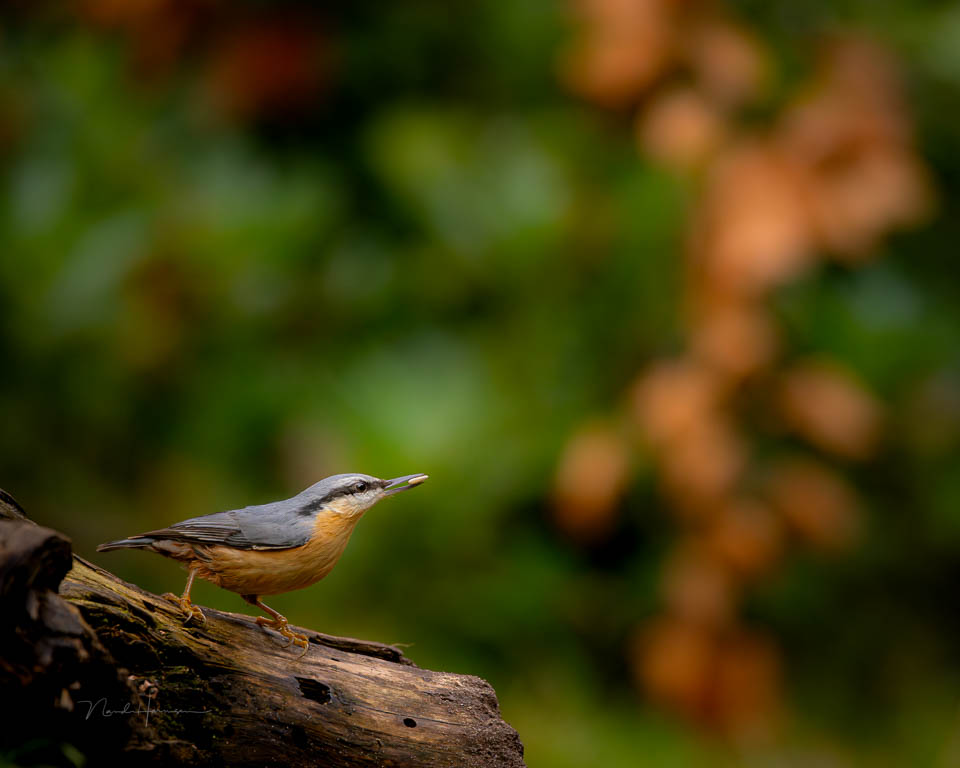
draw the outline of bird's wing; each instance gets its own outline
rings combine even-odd
[[[223,544],[245,549],[253,548],[253,543],[245,536],[235,516],[235,511],[227,511],[181,521],[166,528],[150,531],[141,535],[145,538],[174,540],[190,543],[215,544]]]
[[[314,515],[301,513],[297,508],[286,502],[275,502],[269,504],[222,512],[181,521],[166,528],[141,534],[146,537],[204,544],[220,544],[240,549],[281,549],[297,547],[306,544],[312,533]]]
[[[309,504],[305,506],[295,498],[258,506],[248,507],[234,511],[241,535],[253,549],[277,549],[297,547],[305,545],[313,535],[318,508]]]

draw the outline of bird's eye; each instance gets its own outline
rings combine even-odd
[[[367,483],[363,481],[356,482],[355,488],[358,493],[362,493],[366,491],[368,487]]]

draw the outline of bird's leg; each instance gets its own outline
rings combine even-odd
[[[303,648],[305,654],[309,646],[309,641],[307,636],[301,633],[296,633],[289,629],[288,622],[286,618],[278,612],[263,603],[257,595],[241,595],[244,600],[269,614],[273,618],[258,616],[255,620],[259,626],[272,628],[292,643]]]
[[[196,569],[190,569],[188,578],[183,595],[179,597],[171,593],[165,593],[162,597],[172,602],[180,607],[187,615],[184,623],[187,624],[194,619],[198,619],[200,624],[205,624],[205,617],[201,609],[192,603],[189,595],[196,573]]]

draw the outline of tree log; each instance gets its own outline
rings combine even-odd
[[[0,706],[0,758],[72,767],[82,754],[91,765],[135,756],[138,762],[167,765],[321,765],[333,768],[364,766],[523,766],[523,747],[516,732],[501,719],[494,690],[481,678],[419,669],[395,646],[331,636],[296,627],[311,639],[305,653],[246,616],[204,608],[204,625],[185,625],[176,606],[71,553],[70,541],[57,532],[30,523],[10,495],[0,491],[0,687],[4,692]]]

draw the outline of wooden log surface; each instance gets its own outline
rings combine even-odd
[[[494,690],[481,678],[420,669],[395,646],[327,635],[296,627],[311,639],[305,654],[275,632],[258,627],[250,616],[204,608],[204,625],[185,625],[176,606],[71,553],[67,538],[23,519],[9,494],[0,495],[0,549],[0,687],[7,693],[0,704],[3,728],[0,747],[12,755],[24,745],[36,745],[49,764],[75,765],[70,750],[75,748],[94,763],[119,756],[153,764],[190,765],[457,766],[523,766],[523,747],[516,732],[502,720]]]

